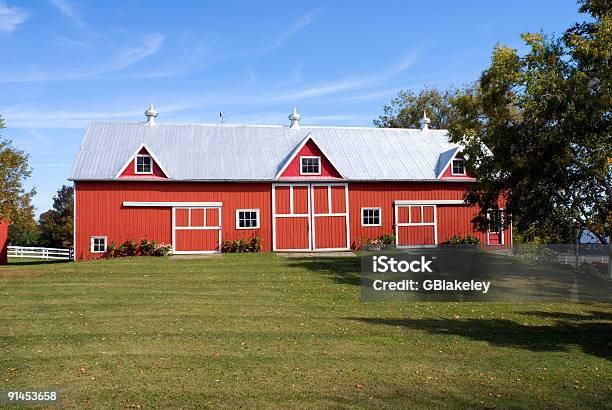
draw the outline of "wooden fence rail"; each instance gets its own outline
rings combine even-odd
[[[54,248],[34,247],[12,246],[8,246],[8,257],[19,258],[31,258],[42,259],[73,260],[73,250],[71,249]]]

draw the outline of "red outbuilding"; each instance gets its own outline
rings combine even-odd
[[[430,129],[424,116],[419,129],[392,129],[357,127],[300,127],[300,115],[295,111],[289,116],[291,126],[206,125],[202,124],[165,124],[155,122],[157,112],[150,106],[145,123],[92,123],[88,127],[70,178],[75,185],[75,259],[102,257],[110,244],[145,238],[172,245],[175,254],[220,252],[222,241],[260,236],[263,251],[307,251],[356,249],[369,239],[393,233],[398,247],[436,245],[456,235],[476,235],[485,245],[511,244],[511,229],[487,233],[474,232],[471,222],[478,210],[464,203],[464,194],[475,181],[461,155],[461,146],[449,142],[447,131]]]
[[[4,265],[7,264],[8,250],[8,222],[0,220],[0,265]]]

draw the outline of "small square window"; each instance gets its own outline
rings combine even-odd
[[[91,237],[91,252],[94,253],[102,253],[106,252],[107,248],[107,237],[103,236],[94,236],[96,237]]]
[[[138,155],[136,158],[136,168],[135,173],[138,174],[151,174],[153,173],[152,166],[152,162],[153,162],[151,157],[147,155]]]
[[[465,160],[463,159],[454,159],[452,163],[452,175],[466,175]]]
[[[381,226],[381,208],[362,208],[362,226]]]
[[[304,156],[300,157],[301,167],[300,171],[302,175],[320,175],[320,157],[308,157]]]
[[[259,229],[259,209],[238,209],[236,212],[236,229]]]

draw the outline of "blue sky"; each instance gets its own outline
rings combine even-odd
[[[53,193],[66,181],[88,121],[143,121],[145,107],[153,100],[159,113],[158,121],[219,123],[218,112],[224,111],[228,123],[269,124],[288,124],[287,116],[295,104],[302,115],[302,124],[371,126],[381,109],[400,89],[420,89],[426,86],[460,85],[475,80],[489,62],[492,49],[497,42],[520,48],[520,32],[540,30],[558,34],[581,18],[574,1],[415,1],[377,2],[337,1],[325,3],[309,2],[230,2],[112,1],[44,0],[28,1],[0,0],[0,112],[9,126],[1,133],[31,155],[33,174],[26,186],[36,186],[38,193],[34,201],[38,214],[51,206]]]

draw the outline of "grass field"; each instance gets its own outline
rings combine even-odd
[[[569,303],[559,304],[394,303],[362,303],[359,294],[359,262],[358,258],[288,259],[265,253],[261,255],[228,255],[207,259],[134,258],[59,264],[24,263],[0,267],[0,390],[33,389],[58,389],[63,407],[85,408],[298,407],[302,408],[347,407],[400,408],[426,407],[507,408],[612,408],[612,306],[608,304]]]

